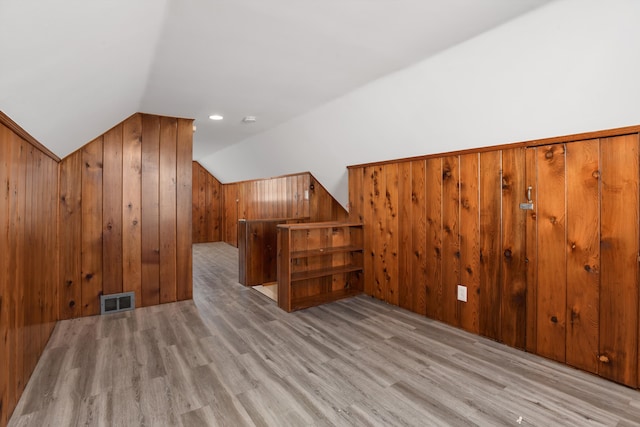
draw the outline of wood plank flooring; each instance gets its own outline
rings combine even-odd
[[[281,311],[271,299],[237,282],[237,249],[220,242],[194,245],[194,300],[138,309],[132,312],[60,321],[11,419],[9,426],[72,426],[76,425],[159,426],[371,426],[479,425],[576,426],[593,425],[628,426],[640,424],[640,393],[571,368],[450,327],[365,296],[349,299],[289,314]]]

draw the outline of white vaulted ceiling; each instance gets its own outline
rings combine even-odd
[[[420,61],[538,7],[551,0],[93,0],[36,1],[32,0],[0,0],[0,109],[62,158],[137,111],[195,119],[194,160],[270,129],[380,77]],[[222,123],[207,120],[213,112],[226,116]],[[255,124],[241,124],[245,115],[258,116]]]

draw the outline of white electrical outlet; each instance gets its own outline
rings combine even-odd
[[[467,302],[467,287],[462,285],[458,285],[457,288],[457,299],[460,301]]]
[[[305,189],[304,192],[304,200],[309,200],[309,190]]]

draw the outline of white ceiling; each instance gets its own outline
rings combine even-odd
[[[373,80],[417,62],[534,9],[551,0],[92,0],[62,0],[54,2],[29,0],[0,0],[0,109],[62,158],[137,111],[195,119],[194,159],[198,159],[292,119]],[[240,122],[245,115],[258,116],[254,125]],[[220,123],[207,119],[214,112],[226,116]]]

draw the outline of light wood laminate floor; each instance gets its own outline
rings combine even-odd
[[[270,298],[237,283],[237,249],[222,243],[194,245],[194,300],[140,309],[130,312],[59,322],[12,418],[9,426],[137,425],[185,426],[341,426],[520,425],[535,426],[640,425],[640,393],[571,368],[487,340],[363,296],[289,314],[282,312]]]

